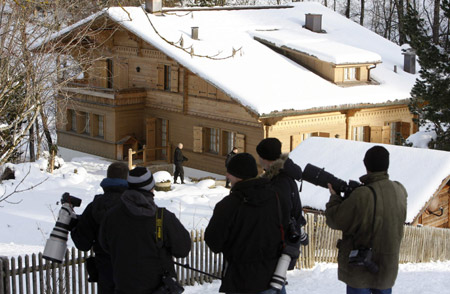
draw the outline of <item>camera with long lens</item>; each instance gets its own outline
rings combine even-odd
[[[308,234],[303,230],[304,223],[299,226],[295,218],[291,217],[288,227],[286,241],[286,245],[279,259],[274,273],[271,280],[270,284],[270,288],[281,291],[282,287],[286,284],[286,280],[287,270],[293,268],[300,254],[300,244],[305,246],[309,244]]]
[[[75,207],[80,207],[82,200],[76,197],[72,196],[67,192],[62,195],[61,202],[62,206],[59,212],[57,220],[55,226],[52,231],[49,238],[47,239],[43,254],[44,259],[56,262],[62,263],[67,247],[68,233],[71,229],[71,225],[76,219],[76,215],[73,209]]]
[[[379,266],[378,268],[377,264],[372,261],[372,257],[373,253],[371,248],[363,248],[361,249],[356,249],[351,251],[349,255],[349,264],[356,266],[362,266],[366,267],[368,271],[372,273],[377,273],[379,270]]]
[[[351,180],[348,183],[336,177],[332,173],[326,172],[324,168],[320,168],[311,164],[307,164],[304,170],[302,175],[302,179],[306,181],[315,185],[320,186],[324,188],[328,188],[328,182],[332,185],[333,190],[338,194],[344,193],[343,199],[347,198],[351,193],[355,189],[361,186],[359,182]]]
[[[170,275],[165,274],[162,279],[163,285],[159,287],[156,291],[153,292],[153,294],[180,294],[184,292],[184,288],[177,282],[175,278],[170,276]]]

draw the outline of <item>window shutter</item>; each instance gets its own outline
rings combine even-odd
[[[382,143],[382,127],[380,126],[373,126],[371,127],[370,128],[370,142],[377,143]]]
[[[179,67],[175,66],[172,66],[171,69],[171,92],[178,92],[179,90]]]
[[[236,144],[235,144],[239,151],[240,152],[245,152],[245,135],[243,134],[238,134],[240,133],[236,134]]]
[[[193,147],[193,151],[198,153],[202,153],[203,151],[203,127],[198,126],[194,126],[193,131],[193,140],[194,138]]]
[[[410,135],[410,123],[404,122],[399,123],[401,124],[401,130],[400,130],[402,138],[405,139],[407,139]]]
[[[158,90],[164,90],[164,65],[162,64],[158,64],[157,67],[157,85],[156,85]]]
[[[390,141],[390,128],[391,130],[390,126],[383,126],[382,129],[382,142],[380,142],[384,144],[388,144],[392,143]]]
[[[363,135],[363,141],[366,142],[370,142],[370,126],[364,126]]]

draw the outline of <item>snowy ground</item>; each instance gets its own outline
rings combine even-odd
[[[64,149],[63,155],[66,161],[62,161],[62,166],[51,174],[45,173],[46,161],[42,160],[33,164],[23,164],[11,166],[16,170],[16,179],[3,182],[0,186],[0,199],[16,189],[25,191],[13,194],[7,201],[0,202],[0,255],[7,256],[15,256],[36,253],[42,251],[46,240],[55,223],[60,206],[58,202],[63,192],[69,192],[83,200],[82,206],[74,210],[80,214],[88,203],[92,200],[94,195],[102,192],[99,183],[106,175],[106,169],[110,162],[104,159],[84,154],[69,153]],[[221,186],[209,189],[214,182],[210,179],[195,183],[188,178],[185,185],[174,184],[171,192],[156,192],[155,199],[158,205],[166,207],[177,215],[188,230],[205,228],[213,211],[215,204],[228,194],[228,190]],[[419,264],[409,264],[401,265],[398,279],[394,289],[394,293],[450,293],[450,261]],[[311,270],[297,270],[289,273],[289,284],[287,288],[288,293],[345,293],[345,285],[337,280],[337,264],[319,264]],[[185,294],[202,292],[206,294],[217,293],[221,282],[217,281],[211,284],[199,285],[191,287],[186,287]],[[200,178],[211,174],[186,168],[186,173],[188,177]],[[166,172],[159,172],[154,175],[160,181],[170,177]],[[224,175],[211,175],[222,180]],[[27,190],[34,185],[33,189]]]

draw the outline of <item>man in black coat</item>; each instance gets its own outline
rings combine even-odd
[[[285,227],[289,219],[282,217],[288,213],[282,211],[275,192],[269,187],[269,180],[256,177],[258,173],[255,159],[249,153],[239,153],[230,160],[227,170],[227,176],[230,180],[231,184],[230,194],[222,200],[215,206],[213,214],[205,231],[205,241],[212,251],[217,253],[222,252],[225,260],[221,287],[219,291],[227,293],[270,293],[270,282],[273,275],[282,250],[282,233],[279,225]]]
[[[274,187],[283,203],[290,212],[291,219],[291,223],[295,223],[296,229],[300,232],[302,226],[306,224],[306,221],[303,216],[302,207],[299,191],[296,181],[300,181],[302,177],[302,169],[289,158],[289,154],[282,154],[281,149],[281,142],[276,138],[265,138],[258,144],[256,149],[259,157],[259,161],[265,172],[261,177],[269,179]],[[308,245],[308,237],[304,232],[301,238],[301,245]],[[289,269],[293,269],[295,265],[296,260],[292,260]]]
[[[87,251],[93,248],[95,256],[94,272],[98,271],[98,277],[97,292],[100,294],[110,294],[114,293],[113,271],[110,257],[101,247],[98,241],[99,228],[106,212],[116,205],[119,201],[121,195],[128,187],[127,179],[128,173],[128,168],[126,164],[118,162],[114,162],[108,167],[107,176],[100,184],[104,191],[104,194],[96,195],[93,201],[88,204],[82,215],[78,217],[78,222],[75,227],[71,229],[71,237],[76,247],[81,250]],[[90,279],[92,279],[94,275],[91,267],[88,268]]]
[[[144,167],[137,167],[129,172],[128,180],[129,188],[122,196],[120,203],[107,213],[101,226],[99,240],[104,250],[110,254],[114,270],[114,278],[117,294],[145,294],[152,293],[162,285],[162,275],[176,276],[172,257],[182,258],[187,256],[191,247],[190,235],[173,213],[164,208],[162,210],[162,247],[156,239],[156,220],[158,208],[154,201],[153,189],[155,185],[155,181],[150,171]]]
[[[237,147],[233,147],[232,151],[227,154],[225,163],[225,167],[227,168],[230,160],[238,153],[238,149]],[[229,188],[230,181],[227,177],[226,179],[226,183],[225,187],[228,188]]]
[[[181,184],[184,184],[184,173],[183,162],[189,160],[182,154],[183,144],[179,143],[174,152],[174,163],[175,167],[174,176],[174,183],[178,182],[177,181],[178,176],[179,176],[181,180]]]

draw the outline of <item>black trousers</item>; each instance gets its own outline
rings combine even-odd
[[[181,183],[184,183],[184,169],[182,163],[175,163],[174,181],[175,183],[177,180],[178,176],[180,177],[181,181]]]

